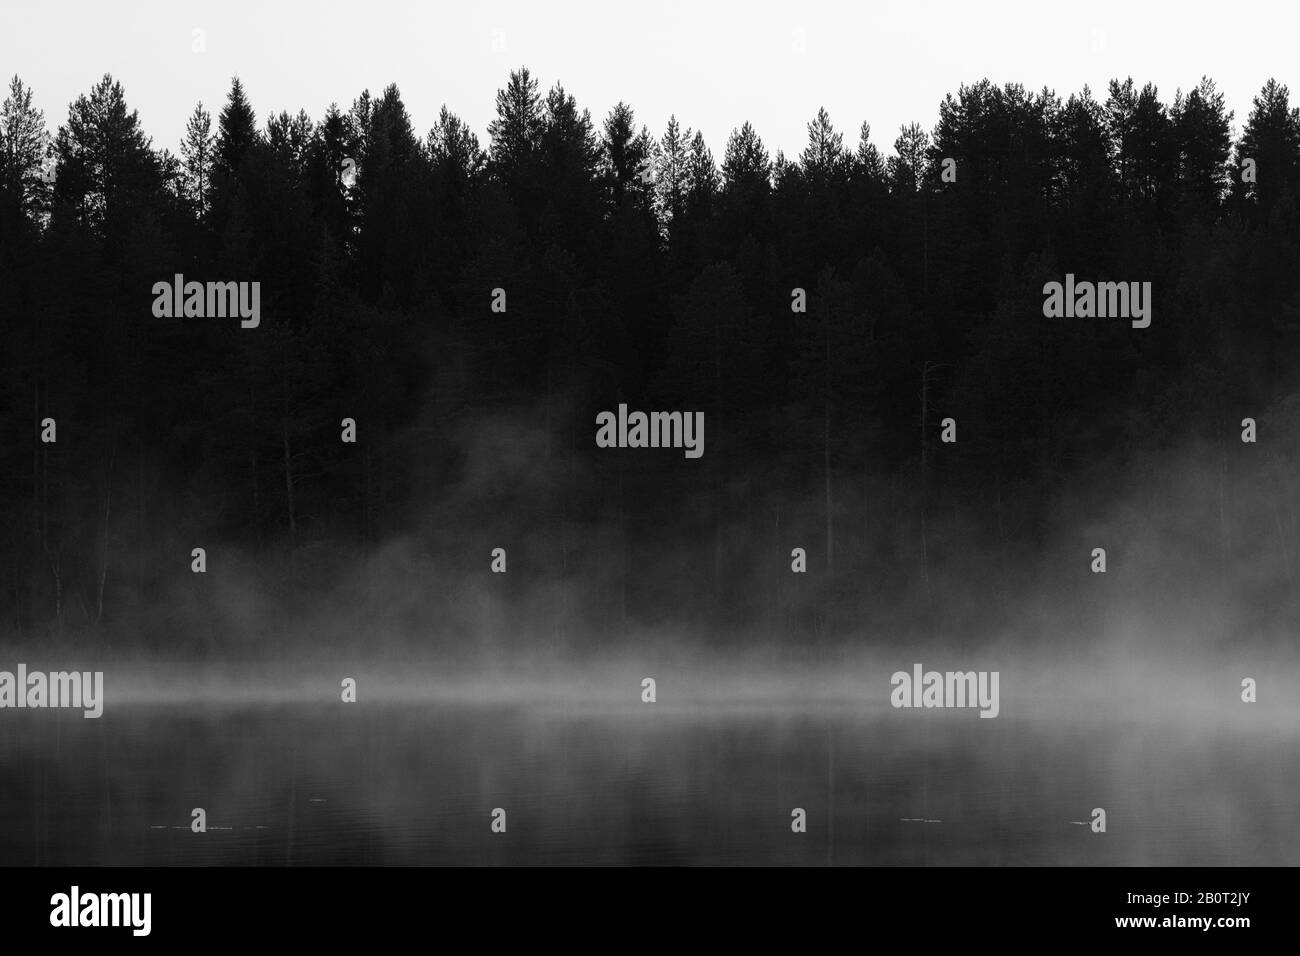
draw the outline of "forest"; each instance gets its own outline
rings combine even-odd
[[[1131,78],[1067,95],[978,80],[945,97],[931,131],[914,122],[900,130],[888,157],[872,145],[869,125],[847,130],[818,109],[799,156],[772,155],[751,123],[739,122],[715,156],[703,133],[675,119],[652,133],[623,102],[597,120],[565,88],[517,69],[499,91],[485,142],[446,106],[428,132],[417,132],[395,85],[324,114],[259,112],[237,78],[216,111],[198,104],[176,144],[154,144],[111,75],[77,98],[54,129],[16,76],[0,109],[0,628],[8,640],[211,655],[289,644],[415,642],[495,647],[521,636],[542,647],[583,651],[657,627],[681,627],[720,647],[777,632],[793,645],[937,628],[995,631],[1039,604],[1088,603],[1090,549],[1110,547],[1109,587],[1247,606],[1252,628],[1293,620],[1300,392],[1293,374],[1300,321],[1300,114],[1284,85],[1268,80],[1239,119],[1208,77],[1169,98]],[[621,405],[704,414],[708,452],[598,446],[596,417]],[[1149,284],[1152,323],[1044,316],[1043,286],[1066,276]],[[260,322],[155,315],[153,286],[178,274],[199,282],[260,284]],[[507,574],[490,570],[493,548],[509,553]],[[807,572],[792,573],[793,548],[806,549]],[[1246,417],[1258,423],[1258,442],[1241,441]],[[206,573],[191,570],[195,547],[206,549]],[[948,417],[958,440],[939,440]]]

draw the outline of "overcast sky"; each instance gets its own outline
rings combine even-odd
[[[1098,2],[1065,7],[1047,2],[762,2],[598,0],[594,2],[317,2],[142,0],[0,0],[0,71],[32,86],[52,132],[66,120],[68,104],[107,71],[120,81],[156,147],[177,149],[188,114],[200,99],[216,114],[234,74],[241,76],[262,125],[269,111],[304,109],[318,119],[332,100],[345,109],[361,90],[397,82],[418,134],[426,134],[443,102],[476,129],[485,146],[496,93],[512,68],[527,64],[546,91],[558,79],[599,122],[615,102],[625,100],[657,136],[672,112],[684,126],[701,129],[719,159],[728,133],[748,118],[771,150],[795,155],[804,147],[806,123],[823,104],[850,145],[864,119],[872,125],[872,140],[888,154],[900,125],[915,120],[932,130],[942,95],[978,78],[1051,88],[1063,96],[1089,83],[1102,100],[1111,76],[1154,81],[1166,102],[1208,73],[1226,95],[1238,130],[1258,89],[1271,74],[1300,94],[1296,40],[1300,9],[1296,3]]]

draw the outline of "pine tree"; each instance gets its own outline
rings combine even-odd
[[[665,236],[671,235],[672,226],[683,214],[690,185],[690,147],[691,129],[682,131],[675,116],[670,116],[666,130],[658,145],[655,174],[656,212]]]
[[[1294,194],[1300,183],[1300,109],[1289,106],[1289,89],[1271,77],[1253,100],[1251,112],[1236,148],[1237,170],[1233,180],[1234,191],[1237,195],[1253,198],[1266,215],[1288,193]],[[1257,174],[1255,183],[1244,183],[1240,167],[1247,157],[1255,160]]]
[[[200,222],[205,221],[211,206],[211,178],[214,161],[215,136],[211,131],[211,116],[199,102],[188,120],[185,137],[181,144],[183,196]]]
[[[118,239],[124,219],[136,214],[154,199],[162,184],[162,167],[140,125],[137,111],[128,111],[122,86],[106,74],[88,96],[83,94],[70,106],[67,124],[60,128],[55,142],[61,171],[56,186],[56,200],[67,203],[78,220],[106,238]]]
[[[721,170],[720,204],[716,230],[717,240],[726,248],[736,248],[750,236],[756,242],[768,235],[772,181],[772,164],[768,153],[755,129],[748,121],[732,132],[727,144]],[[750,264],[739,267],[747,282],[754,277],[759,249],[753,246]]]
[[[374,299],[391,290],[404,304],[416,292],[427,247],[418,239],[430,229],[432,196],[427,157],[416,136],[397,85],[390,85],[373,104],[363,138],[365,146],[360,158],[355,200],[360,223],[356,246],[364,294]]]
[[[498,91],[496,99],[496,118],[489,123],[488,132],[491,141],[489,154],[494,173],[505,185],[528,222],[537,199],[536,156],[544,126],[538,83],[525,67],[511,73],[506,87]]]
[[[477,136],[458,116],[450,112],[445,104],[441,108],[437,122],[430,130],[427,139],[427,149],[431,160],[444,176],[462,184],[473,182],[482,172],[487,161],[486,153],[482,150]]]
[[[233,77],[226,103],[218,117],[218,132],[215,145],[214,164],[217,173],[228,178],[237,176],[241,162],[247,152],[258,139],[255,114],[245,94],[243,86],[238,77]]]
[[[900,127],[900,134],[894,144],[895,156],[890,157],[887,163],[887,173],[894,188],[908,194],[919,193],[922,189],[928,169],[929,136],[917,122]]]
[[[868,183],[884,183],[886,179],[886,168],[885,163],[878,149],[870,140],[870,125],[864,121],[861,126],[860,131],[859,143],[854,155],[854,170],[855,176]]]
[[[808,179],[823,183],[827,182],[838,169],[843,157],[843,136],[834,130],[827,112],[824,108],[819,108],[817,116],[807,124],[808,143],[800,157],[800,164],[804,174]]]
[[[686,208],[692,216],[701,217],[708,215],[720,187],[719,173],[711,151],[707,147],[702,132],[697,130],[691,141],[687,172]]]
[[[1200,83],[1185,96],[1178,90],[1170,113],[1179,161],[1178,173],[1180,193],[1191,206],[1206,215],[1213,213],[1226,186],[1225,171],[1231,145],[1231,130],[1232,112],[1225,110],[1223,96],[1208,77],[1202,77]]]
[[[543,132],[541,138],[542,163],[547,167],[547,178],[560,178],[572,174],[584,179],[593,179],[597,173],[600,160],[600,145],[596,138],[589,110],[579,110],[576,99],[558,83],[548,92],[543,109]]]
[[[1057,231],[1063,246],[1062,253],[1072,261],[1098,268],[1109,264],[1107,253],[1114,245],[1111,239],[1115,224],[1109,210],[1118,191],[1104,109],[1086,85],[1081,94],[1073,94],[1053,116],[1051,122],[1053,181],[1052,192],[1056,205]]]
[[[766,193],[770,187],[771,165],[768,153],[754,128],[749,122],[745,122],[741,127],[733,132],[727,143],[721,171],[724,191],[741,196],[753,196]]]
[[[305,111],[300,110],[295,116],[283,111],[268,118],[266,137],[267,144],[284,166],[292,171],[295,181],[300,182],[305,180],[310,149],[315,133],[314,124]]]
[[[9,94],[0,107],[0,199],[6,210],[18,216],[35,217],[47,206],[51,192],[48,180],[52,150],[43,112],[33,107],[33,92],[16,75],[11,79]]]
[[[1132,206],[1142,206],[1146,211],[1162,209],[1174,179],[1177,165],[1176,146],[1167,109],[1159,100],[1157,88],[1148,82],[1139,92],[1129,77],[1123,84],[1115,80],[1110,82],[1110,94],[1106,104],[1107,124],[1118,169],[1121,197]]]
[[[652,193],[652,176],[648,175],[652,167],[653,146],[647,130],[636,131],[633,109],[620,101],[611,110],[603,123],[601,176],[611,207],[616,211],[629,196],[648,201]]]

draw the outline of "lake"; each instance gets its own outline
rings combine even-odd
[[[700,708],[517,706],[501,703],[394,703],[351,705],[120,703],[96,721],[65,711],[7,711],[0,723],[0,865],[334,865],[549,864],[788,865],[1295,865],[1300,862],[1300,781],[1296,734],[1223,725],[1208,732],[1174,719],[978,719],[973,712],[910,714],[829,706]],[[1106,809],[1107,833],[1094,833],[1089,824],[1094,806]],[[205,808],[207,833],[190,832],[191,809]],[[791,832],[792,809],[806,810],[807,833]],[[491,830],[493,809],[506,810],[506,833]]]

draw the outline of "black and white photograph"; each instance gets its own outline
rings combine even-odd
[[[512,898],[568,919],[602,952],[619,936],[670,933],[661,915],[740,893],[709,916],[763,939],[768,921],[792,921],[802,952],[832,948],[816,914],[940,940],[974,912],[1001,944],[1089,937],[1229,948],[1286,938],[1285,891],[1300,853],[1300,11],[1289,3],[781,2],[0,0],[0,920],[7,937],[56,948],[274,941],[305,948],[379,925],[372,947],[420,930],[436,885],[443,931],[524,921]],[[616,896],[628,918],[598,933],[595,921]]]

